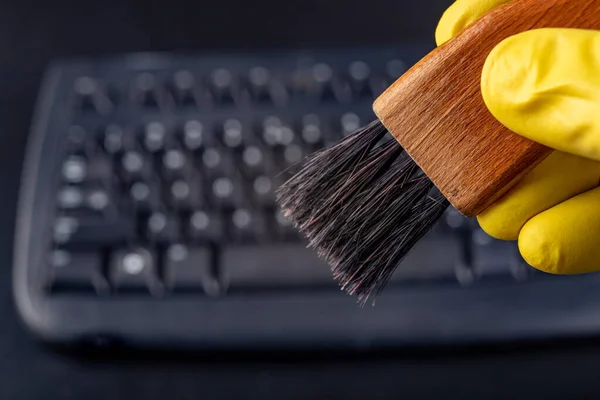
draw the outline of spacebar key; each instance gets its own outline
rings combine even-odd
[[[228,247],[224,248],[221,254],[221,269],[225,283],[228,287],[228,292],[234,292],[238,290],[257,289],[278,289],[326,286],[335,287],[336,283],[333,278],[329,266],[318,258],[316,254],[302,245],[290,244],[283,244],[270,247],[256,247],[252,246]]]

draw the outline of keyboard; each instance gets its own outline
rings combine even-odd
[[[15,252],[14,289],[17,306],[26,324],[42,339],[52,343],[115,344],[135,347],[234,348],[358,348],[471,343],[597,333],[600,301],[596,274],[583,277],[553,277],[534,271],[521,258],[515,243],[494,240],[452,208],[401,265],[373,307],[361,308],[335,284],[328,267],[318,259],[276,206],[274,192],[307,154],[337,141],[375,118],[370,108],[374,98],[431,49],[418,43],[367,48],[210,55],[134,54],[95,59],[58,61],[48,68],[40,93],[30,136],[22,183]]]

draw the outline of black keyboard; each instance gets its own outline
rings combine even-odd
[[[451,210],[399,268],[375,307],[359,308],[354,299],[340,291],[330,273],[276,207],[274,192],[305,155],[334,142],[375,118],[370,108],[375,97],[429,50],[429,46],[416,44],[364,49],[335,49],[306,52],[196,56],[141,54],[103,59],[57,62],[46,73],[30,138],[21,195],[14,282],[17,304],[26,323],[38,334],[50,342],[121,343],[132,346],[237,347],[371,347],[381,345],[449,344],[542,337],[594,332],[599,324],[588,316],[600,309],[596,275],[580,278],[556,278],[536,272],[520,258],[516,244],[492,240],[472,221]]]

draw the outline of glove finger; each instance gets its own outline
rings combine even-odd
[[[598,240],[600,232],[600,187],[572,198],[536,216],[526,223],[519,236],[519,248],[524,259],[532,266],[545,272],[556,274],[576,274],[592,272],[600,270],[600,246]]]
[[[598,186],[600,179],[600,163],[595,161],[565,153],[555,151],[551,155],[532,171],[528,174],[508,193],[478,216],[478,221],[483,230],[492,237],[503,240],[517,240],[522,227],[534,216],[568,199]]]
[[[441,18],[436,30],[435,36],[437,45],[441,45],[455,36],[470,24],[474,22],[487,12],[499,5],[506,3],[511,0],[458,0],[448,8]]]
[[[484,100],[491,113],[509,129],[521,135],[555,149],[600,161],[600,119],[598,113],[600,104],[600,31],[548,28],[525,32],[509,38],[499,44],[492,52],[485,63],[481,85]]]

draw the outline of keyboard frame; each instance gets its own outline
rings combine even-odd
[[[42,341],[57,344],[109,345],[114,344],[137,348],[245,349],[249,350],[286,348],[367,350],[382,347],[457,345],[589,336],[600,333],[600,275],[538,279],[531,282],[520,283],[516,281],[481,283],[465,290],[456,284],[415,287],[390,287],[379,298],[375,307],[359,308],[354,298],[335,290],[281,293],[270,292],[245,296],[231,295],[216,298],[180,295],[161,299],[136,297],[118,298],[60,296],[48,297],[39,284],[46,251],[45,245],[49,234],[47,229],[54,212],[54,169],[48,166],[58,166],[64,140],[58,131],[47,132],[47,127],[60,122],[59,102],[53,98],[64,79],[70,79],[80,68],[78,63],[58,62],[48,70],[38,100],[23,170],[14,252],[13,289],[19,314],[30,331]],[[415,61],[428,47],[420,45],[398,46],[399,54],[412,54]],[[128,64],[128,57],[114,57],[113,62]],[[169,56],[141,55],[167,62]]]

